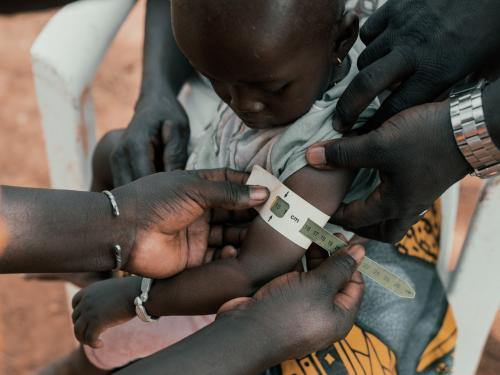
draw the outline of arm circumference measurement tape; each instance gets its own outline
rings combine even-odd
[[[358,267],[358,271],[370,278],[383,287],[402,298],[414,298],[416,294],[414,289],[405,281],[370,258],[365,257]],[[338,250],[348,245],[348,244],[312,221],[308,219],[299,232],[305,236],[313,242],[327,251],[330,256]]]
[[[323,248],[331,255],[339,249],[344,247],[348,244],[324,228],[330,217],[292,191],[274,176],[259,166],[254,166],[247,182],[248,185],[258,185],[267,187],[270,193],[269,200],[257,209],[262,219],[274,229],[291,241],[304,249],[308,249],[312,242]],[[366,256],[358,267],[359,271],[396,295],[403,298],[415,298],[415,291],[406,281]]]

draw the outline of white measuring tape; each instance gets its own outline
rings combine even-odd
[[[324,229],[330,217],[319,210],[285,186],[275,177],[264,169],[255,165],[247,182],[248,185],[258,185],[267,187],[271,193],[268,201],[257,209],[262,219],[288,239],[304,249],[308,249],[313,242],[327,251],[330,256],[337,250],[346,246],[346,242]],[[415,291],[406,281],[369,258],[365,257],[358,267],[359,271],[390,291],[402,298],[415,298]]]

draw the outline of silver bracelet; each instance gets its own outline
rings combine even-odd
[[[122,249],[120,245],[116,244],[115,244],[112,249],[113,255],[115,258],[115,268],[113,268],[113,271],[117,271],[121,270],[122,264]],[[114,217],[119,217],[120,213],[116,200],[114,196],[110,191],[106,190],[102,192],[106,195],[110,202],[112,207],[112,212]]]
[[[119,209],[114,196],[110,191],[106,190],[104,190],[103,193],[107,196],[110,201],[112,207],[112,211],[114,216],[117,217],[120,215]]]
[[[142,321],[146,323],[150,323],[158,320],[160,317],[153,316],[148,313],[144,305],[148,301],[149,297],[149,293],[152,286],[154,280],[149,278],[142,278],[141,285],[141,294],[135,298],[134,303],[137,317]]]

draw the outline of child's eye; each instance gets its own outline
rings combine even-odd
[[[267,92],[267,93],[275,95],[283,93],[288,87],[289,87],[290,83],[286,83],[276,87],[271,87],[264,90]]]

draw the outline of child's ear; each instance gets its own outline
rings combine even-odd
[[[337,36],[334,47],[333,56],[332,56],[334,61],[338,61],[338,59],[343,61],[352,47],[356,41],[358,37],[359,33],[359,19],[357,15],[352,12],[346,12],[338,24]]]

